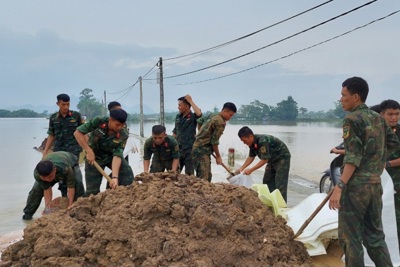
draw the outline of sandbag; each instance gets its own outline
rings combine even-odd
[[[229,179],[229,182],[232,184],[244,186],[248,188],[252,188],[251,187],[254,183],[253,179],[252,179],[251,175],[247,175],[240,173],[239,174]]]

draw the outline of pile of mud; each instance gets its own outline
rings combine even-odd
[[[3,266],[145,266],[311,266],[311,259],[302,243],[290,239],[293,233],[283,218],[275,218],[270,210],[260,202],[255,192],[246,188],[228,184],[213,184],[194,177],[181,174],[157,173],[136,176],[134,185],[124,187],[119,187],[115,190],[108,190],[98,195],[78,200],[70,210],[43,216],[32,223],[24,230],[24,238],[6,249],[2,254]]]

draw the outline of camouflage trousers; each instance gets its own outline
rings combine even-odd
[[[193,149],[192,152],[192,159],[194,167],[194,169],[196,172],[196,176],[200,178],[209,181],[210,183],[212,178],[211,167],[211,155],[203,152],[201,149]]]
[[[85,165],[85,169],[86,191],[86,196],[90,196],[91,194],[95,195],[100,192],[100,187],[102,182],[103,176],[96,168],[95,166],[90,164],[86,160]],[[124,186],[132,184],[134,177],[133,172],[131,167],[125,159],[122,159],[120,168],[118,176],[118,180],[119,184]],[[105,163],[98,163],[103,169],[107,167],[111,169],[112,157],[109,162]],[[109,188],[108,184],[106,188]]]
[[[43,197],[44,196],[44,192],[42,188],[36,180],[33,186],[28,195],[26,205],[23,211],[26,214],[32,215],[36,212],[40,205]],[[79,165],[75,165],[73,168],[75,176],[75,195],[74,200],[85,195],[85,190],[83,185],[82,176],[81,169],[80,171]],[[65,188],[67,187],[65,183],[66,182],[60,181],[59,183],[59,187],[58,189],[60,189],[62,183]],[[62,193],[62,196],[65,197],[68,195]],[[52,186],[53,186],[57,183],[53,181]]]
[[[279,189],[286,203],[287,201],[287,190],[289,174],[290,164],[290,158],[285,159],[281,159],[277,161],[267,163],[264,174],[263,179],[263,184],[267,184],[268,187],[271,193],[276,189]]]
[[[173,159],[164,161],[161,161],[153,158],[152,162],[151,163],[150,169],[150,173],[163,172],[166,170],[172,170],[172,167]]]
[[[391,260],[385,238],[382,225],[382,198],[383,190],[380,183],[375,184],[367,184],[349,185],[342,190],[340,202],[339,217],[339,226],[338,231],[340,244],[345,254],[345,260],[346,266],[364,266],[364,260],[363,243],[369,255],[375,266],[393,266]]]
[[[397,233],[399,245],[399,249],[400,247],[400,193],[396,193],[394,196],[395,211],[396,217]]]
[[[180,151],[180,159],[179,161],[180,165],[180,169],[181,171],[184,167],[185,169],[185,174],[189,175],[193,175],[194,173],[194,167],[191,152],[191,148],[181,148]]]

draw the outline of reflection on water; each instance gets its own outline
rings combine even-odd
[[[2,185],[0,189],[0,236],[12,231],[24,228],[25,224],[21,218],[27,195],[34,181],[33,176],[33,169],[41,158],[41,154],[32,148],[39,145],[47,135],[48,119],[0,119],[0,131],[3,135],[0,139],[0,145],[3,151],[0,166],[3,174],[0,178]],[[322,122],[312,123],[299,122],[301,123],[283,123],[256,125],[246,124],[257,134],[271,134],[285,142],[289,148],[292,156],[291,165],[291,173],[311,180],[318,181],[324,170],[328,168],[330,161],[335,157],[329,153],[330,149],[341,142],[341,128],[340,124]],[[241,142],[237,134],[243,124],[228,124],[223,135],[220,140],[220,149],[224,162],[228,163],[228,149],[231,147],[235,148],[235,168],[239,167],[248,154],[248,147]],[[130,154],[130,162],[135,174],[142,172],[143,164],[140,154]],[[139,124],[135,123],[129,125],[130,132],[138,134],[140,130]],[[150,136],[153,123],[146,123],[144,127],[145,136]],[[144,142],[136,138],[133,141],[141,152]],[[172,134],[174,124],[166,124],[168,134]],[[41,207],[34,217],[38,217],[40,212],[43,208]],[[55,196],[59,195],[58,190],[54,190]],[[221,167],[214,171],[220,171]]]

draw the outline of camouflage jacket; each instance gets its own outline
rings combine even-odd
[[[152,137],[148,138],[145,143],[144,146],[144,154],[143,159],[146,160],[150,160],[152,155],[153,155],[153,162],[156,161],[160,162],[161,161],[169,161],[173,159],[176,159],[180,157],[179,148],[178,144],[176,140],[173,136],[167,135],[165,138],[164,142],[160,145],[156,145],[154,142]]]
[[[269,162],[273,162],[277,161],[281,159],[290,159],[291,155],[285,143],[279,139],[273,136],[269,135],[254,135],[254,143],[250,147],[249,153],[249,157],[253,157],[258,156],[262,160],[268,160]]]
[[[49,120],[49,126],[47,134],[51,135],[55,137],[53,148],[53,152],[61,151],[65,151],[70,152],[77,156],[78,156],[82,149],[76,140],[73,134],[77,128],[79,126],[83,124],[82,117],[80,113],[75,111],[69,110],[66,116],[64,117],[58,112],[52,114]]]
[[[349,182],[353,185],[369,183],[380,183],[380,179],[387,156],[387,152],[396,150],[400,145],[396,136],[393,132],[387,125],[381,116],[368,108],[365,104],[361,104],[350,112],[345,118],[343,124],[343,136],[346,153],[344,157],[344,164],[349,163],[355,165],[356,168]]]
[[[184,116],[182,115],[184,114],[177,114],[176,117],[175,122],[175,126],[172,132],[176,135],[176,139],[178,143],[180,148],[185,149],[192,148],[195,139],[197,124],[197,119],[199,118],[195,113],[191,112]]]
[[[55,166],[56,170],[56,174],[54,182],[49,182],[43,181],[40,177],[39,173],[38,173],[35,168],[34,172],[34,176],[35,180],[39,183],[42,189],[45,190],[51,187],[55,183],[60,181],[64,181],[67,185],[67,187],[71,188],[75,187],[75,176],[73,168],[77,163],[76,156],[71,153],[62,151],[57,152],[53,152],[46,155],[42,160],[48,160],[52,162]]]
[[[123,153],[127,140],[129,136],[125,127],[120,130],[109,135],[108,123],[109,119],[108,117],[96,117],[93,119],[88,121],[84,124],[78,127],[77,130],[84,134],[91,133],[89,137],[89,145],[95,154],[96,161],[101,165],[103,164],[107,164],[111,161],[113,156],[115,156],[123,158]]]
[[[400,166],[397,166],[393,167],[387,167],[386,169],[393,181],[395,191],[398,193],[400,193]],[[400,141],[400,125],[398,124],[397,124],[393,131],[396,135],[399,141]],[[393,153],[391,153],[391,154],[388,158],[388,160],[392,160],[400,157],[398,150]]]
[[[196,137],[195,141],[193,145],[193,149],[200,149],[206,154],[212,154],[212,145],[219,145],[219,140],[223,133],[226,125],[226,122],[219,113],[207,117],[201,127]]]

